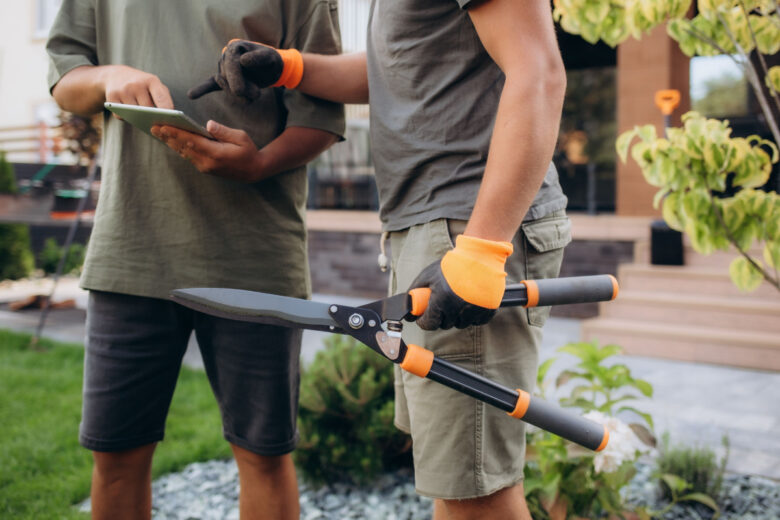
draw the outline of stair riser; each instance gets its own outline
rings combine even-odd
[[[668,305],[629,300],[618,300],[614,302],[609,302],[600,306],[600,316],[632,320],[642,320],[648,322],[657,322],[661,327],[665,324],[672,324],[696,326],[708,326],[720,328],[728,328],[730,324],[741,330],[751,330],[778,333],[778,340],[780,344],[780,312],[757,311],[753,309],[740,307],[737,300],[732,308],[696,306],[683,306],[678,303],[672,303]]]
[[[780,371],[780,345],[763,347],[716,343],[684,338],[680,339],[644,335],[621,331],[611,331],[585,323],[582,332],[584,341],[596,339],[602,344],[614,343],[623,347],[625,354],[696,362],[700,362],[767,370]]]
[[[760,298],[780,300],[780,292],[767,283],[763,283],[757,290],[747,293],[740,291],[731,281],[728,277],[711,277],[703,278],[696,276],[687,277],[683,275],[671,274],[673,275],[650,271],[633,271],[626,269],[619,272],[619,279],[621,290],[670,292],[686,293],[701,295]]]
[[[709,268],[713,267],[727,269],[732,261],[740,255],[734,251],[717,251],[709,255],[704,255],[697,252],[690,246],[686,245],[683,252],[683,257],[685,265],[691,267],[705,267]],[[635,262],[649,264],[651,261],[651,252],[649,242],[636,243],[634,250]],[[749,254],[756,258],[762,259],[762,249],[752,249]]]

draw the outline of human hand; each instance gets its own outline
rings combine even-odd
[[[250,102],[260,97],[263,88],[282,86],[293,89],[299,84],[303,73],[303,62],[300,52],[294,49],[281,50],[262,44],[234,38],[224,49],[218,63],[218,73],[188,92],[190,99],[196,99],[208,93],[218,90],[222,90],[246,102]]]
[[[261,153],[245,131],[228,127],[209,120],[207,128],[214,140],[167,125],[154,125],[151,129],[151,133],[184,158],[188,160],[201,172],[244,182],[255,182],[263,178],[262,157]]]
[[[497,242],[460,234],[456,240],[456,247],[446,253],[442,259],[427,266],[410,285],[409,290],[422,287],[430,287],[431,293],[426,310],[416,321],[423,330],[448,329],[454,326],[461,329],[473,325],[482,325],[490,320],[501,303],[505,288],[505,276],[504,265],[507,258],[511,255],[513,248],[510,242]]]
[[[168,88],[163,84],[157,76],[134,68],[122,65],[106,66],[101,73],[101,79],[106,101],[125,104],[170,109],[175,107]]]

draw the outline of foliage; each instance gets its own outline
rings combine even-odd
[[[0,224],[0,280],[24,278],[32,272],[34,265],[34,260],[30,245],[29,227],[23,224]],[[18,191],[13,166],[6,160],[5,152],[0,152],[0,194],[14,194]]]
[[[8,162],[4,151],[0,151],[0,194],[13,194],[17,193],[17,187],[14,170],[12,164]]]
[[[639,398],[635,391],[649,398],[652,394],[651,384],[633,377],[624,364],[604,364],[605,360],[619,353],[621,348],[613,345],[601,347],[596,343],[569,343],[558,350],[580,358],[575,370],[563,370],[554,383],[558,389],[571,382],[575,385],[570,394],[560,399],[560,404],[578,409],[591,419],[606,423],[610,433],[610,439],[606,449],[596,454],[578,447],[550,433],[534,428],[527,433],[528,459],[525,469],[525,489],[527,501],[535,519],[563,520],[573,515],[586,518],[598,518],[611,514],[621,516],[626,509],[619,490],[629,482],[636,472],[634,464],[639,455],[655,443],[651,432],[641,424],[626,425],[613,417],[606,417],[621,410],[638,413],[650,426],[653,422],[650,416],[622,404],[626,401]],[[539,393],[544,394],[547,386],[546,376],[555,359],[551,359],[541,365],[538,376]]]
[[[0,415],[2,437],[0,445],[0,518],[83,519],[89,516],[78,512],[71,506],[86,498],[89,493],[92,459],[89,452],[79,446],[77,438],[80,413],[83,363],[83,348],[79,345],[57,343],[43,338],[39,345],[45,348],[39,351],[29,349],[31,335],[0,330]],[[157,448],[152,471],[154,477],[180,469],[190,463],[230,457],[229,446],[222,437],[221,420],[205,375],[202,371],[182,368],[170,410],[165,439]]]
[[[102,130],[102,112],[90,117],[85,117],[67,112],[61,112],[60,116],[62,135],[66,142],[67,149],[76,156],[81,164],[87,165],[96,157],[101,142]]]
[[[656,474],[661,475],[673,475],[689,484],[688,488],[693,492],[704,494],[717,498],[720,494],[729,451],[729,445],[728,438],[724,436],[722,441],[725,451],[724,455],[718,463],[714,451],[708,447],[671,446],[667,432],[662,437],[661,445],[656,463]],[[663,478],[660,483],[662,493],[666,499],[672,499],[673,487]]]
[[[706,121],[696,115],[689,115],[684,131],[679,130],[667,140],[656,139],[649,126],[639,127],[619,137],[617,146],[624,158],[630,141],[636,135],[640,137],[639,152],[632,153],[650,183],[661,187],[656,202],[664,197],[664,218],[670,226],[687,231],[698,251],[708,252],[734,245],[741,255],[730,267],[731,279],[743,290],[755,289],[764,278],[780,290],[780,281],[777,274],[780,261],[780,243],[777,239],[778,205],[776,193],[762,194],[754,190],[765,182],[772,163],[778,161],[776,144],[780,142],[780,129],[763,87],[767,86],[776,110],[780,108],[780,71],[776,66],[768,70],[764,56],[780,52],[780,13],[777,0],[697,0],[697,16],[686,19],[692,0],[555,0],[554,17],[568,33],[578,34],[592,43],[602,40],[613,47],[630,36],[637,38],[654,27],[666,23],[668,33],[688,56],[707,56],[723,54],[730,56],[743,71],[755,94],[773,137],[774,144],[755,136],[740,140],[729,138],[728,124]],[[766,238],[763,255],[768,269],[763,268],[760,261],[750,256],[746,248],[761,238]],[[733,174],[735,185],[743,189],[733,197],[716,199],[716,194],[724,191],[728,174]],[[749,58],[754,51],[758,59],[758,66]],[[692,136],[685,135],[692,129],[698,133]],[[769,161],[767,151],[773,154]]]
[[[33,254],[30,247],[30,239],[28,226],[24,224],[0,224],[0,280],[7,279],[19,279],[28,276],[32,271],[34,267],[34,261]]]
[[[713,520],[719,517],[720,513],[719,507],[713,498],[705,493],[693,491],[691,484],[684,479],[672,474],[661,474],[660,479],[670,496],[668,504],[660,510],[656,510],[641,508],[637,512],[640,520],[648,520],[652,518],[661,518],[677,504],[683,502],[690,501],[697,502],[706,506],[714,511]]]
[[[64,252],[64,248],[59,246],[55,238],[50,237],[45,240],[43,249],[39,254],[39,266],[47,274],[55,273],[58,265]],[[84,261],[86,249],[84,245],[77,243],[72,243],[68,251],[67,257],[63,269],[63,273],[70,273],[80,271]]]
[[[411,439],[393,425],[394,405],[393,364],[347,335],[332,335],[325,340],[326,348],[318,352],[314,361],[302,373],[299,418],[298,423],[301,441],[293,456],[304,478],[315,484],[333,480],[349,480],[363,483],[380,472],[411,465]]]
[[[624,161],[634,138],[640,139],[631,149],[631,155],[641,168],[647,182],[659,188],[654,203],[662,205],[664,219],[672,228],[687,232],[696,251],[706,254],[733,246],[743,255],[732,262],[729,272],[735,284],[743,290],[754,290],[765,278],[779,288],[777,277],[768,271],[780,269],[780,197],[774,192],[764,192],[756,189],[767,182],[774,162],[778,161],[778,150],[774,143],[754,136],[747,138],[731,138],[728,122],[704,118],[694,111],[683,116],[684,128],[668,128],[667,138],[659,138],[653,125],[637,127],[620,135],[616,145],[619,154]],[[756,242],[763,244],[763,260],[747,255]],[[725,196],[726,190],[738,188],[734,196]]]
[[[748,85],[744,78],[725,75],[718,78],[707,80],[704,85],[705,94],[698,99],[692,99],[692,106],[693,110],[705,116],[710,117],[742,116],[748,112],[747,102],[748,98]]]

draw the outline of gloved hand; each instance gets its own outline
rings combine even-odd
[[[234,39],[224,48],[218,64],[218,73],[188,92],[188,98],[196,99],[208,93],[218,90],[222,90],[248,103],[259,98],[263,88],[283,86],[287,88],[295,88],[301,81],[303,74],[303,60],[300,52],[294,49],[282,50],[258,43],[238,39]]]
[[[421,287],[430,287],[431,294],[426,311],[415,321],[424,330],[447,329],[452,327],[465,328],[471,325],[482,325],[490,320],[500,305],[505,289],[505,277],[504,264],[513,251],[512,243],[506,242],[497,242],[459,234],[456,240],[456,247],[445,254],[441,261],[434,262],[423,270],[410,285],[409,290]]]

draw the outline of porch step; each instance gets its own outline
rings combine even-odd
[[[773,299],[703,295],[692,293],[622,290],[617,301],[600,304],[600,316],[605,318],[651,322],[661,325],[683,325],[721,329],[733,327],[738,330],[759,330],[764,332],[777,334],[777,340],[780,344],[780,297]]]
[[[714,268],[719,267],[727,270],[730,263],[740,255],[735,250],[721,251],[716,251],[708,255],[704,255],[696,251],[690,244],[687,235],[684,235],[683,250],[683,258],[685,266],[692,267],[710,267]],[[634,248],[634,256],[635,262],[639,263],[650,264],[651,258],[651,248],[649,240],[636,241]],[[762,259],[763,251],[762,247],[754,247],[748,253],[755,258]]]
[[[780,370],[780,335],[773,332],[740,329],[725,324],[721,327],[711,327],[671,324],[648,320],[599,317],[584,321],[582,325],[583,339],[587,341],[597,339],[602,344],[614,343],[622,346],[627,354],[675,359],[687,361],[712,363],[770,370]]]
[[[619,267],[618,275],[621,291],[657,291],[685,295],[716,296],[721,297],[773,299],[780,302],[780,292],[765,281],[756,291],[748,293],[742,292],[734,285],[729,276],[727,267],[685,266],[664,266],[644,264],[624,264]]]

